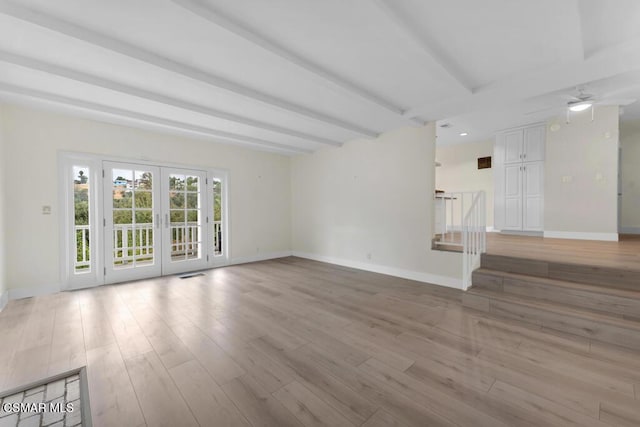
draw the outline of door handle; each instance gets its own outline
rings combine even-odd
[[[165,228],[169,228],[169,214],[165,214]]]
[[[156,214],[156,228],[159,229],[161,225],[160,222],[161,224],[160,214]]]

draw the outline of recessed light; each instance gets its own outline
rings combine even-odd
[[[467,132],[463,132],[458,135],[462,136],[466,136],[469,134]]]

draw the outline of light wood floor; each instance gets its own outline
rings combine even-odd
[[[535,237],[527,236],[509,235],[501,233],[487,233],[487,253],[507,256],[529,258],[547,261],[570,263],[589,264],[597,266],[612,267],[640,270],[640,235],[621,235],[618,242],[576,240]]]
[[[460,307],[461,292],[295,258],[217,269],[191,279],[164,278],[14,301],[0,314],[0,390],[87,364],[94,426],[187,426],[191,425],[318,426],[568,426],[640,425],[640,355],[572,336],[558,335]]]

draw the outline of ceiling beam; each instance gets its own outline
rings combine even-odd
[[[214,8],[210,4],[206,5],[197,0],[172,0],[172,2],[205,20],[216,25],[262,49],[287,61],[333,85],[352,95],[355,95],[386,110],[402,117],[403,110],[394,104],[351,82],[347,81],[341,77],[293,52],[230,17],[218,8]]]
[[[574,4],[573,8],[574,12],[575,26],[575,31],[571,33],[570,28],[567,28],[569,35],[569,37],[573,37],[576,51],[576,59],[580,60],[584,60],[586,57],[586,53],[584,43],[584,33],[581,4],[580,0],[573,0]]]
[[[11,2],[0,0],[0,13],[47,29],[117,53],[191,79],[294,114],[343,129],[363,136],[378,137],[378,132],[344,121],[267,94],[238,84],[208,72],[197,69],[132,45],[95,32],[88,29],[37,11],[19,6]]]
[[[402,18],[394,8],[386,0],[373,0],[372,2],[386,18],[393,22],[398,29],[403,33],[425,53],[434,64],[439,72],[454,84],[457,88],[461,89],[463,93],[470,94],[473,92],[473,86],[468,82],[468,78],[448,60],[435,48],[435,42],[431,40],[427,40],[424,35],[419,34],[415,27]]]
[[[640,56],[636,55],[640,48],[640,37],[632,42],[624,43],[610,48],[584,60],[575,59],[571,61],[556,64],[540,70],[535,70],[477,88],[472,95],[454,97],[441,102],[428,104],[411,109],[406,114],[410,117],[423,117],[429,120],[438,120],[485,109],[502,107],[534,97],[598,80],[608,78],[631,71],[640,69]]]
[[[88,84],[158,103],[202,114],[211,117],[225,120],[253,127],[299,138],[305,140],[338,147],[342,145],[341,142],[304,133],[229,113],[175,98],[127,85],[88,74],[23,56],[0,50],[0,61],[58,76],[71,80]]]
[[[311,150],[293,147],[247,136],[223,131],[215,130],[204,127],[152,116],[145,114],[76,99],[64,96],[19,86],[4,83],[0,83],[0,92],[27,97],[90,111],[162,126],[212,137],[218,139],[233,141],[240,144],[273,149],[284,152],[293,153],[311,153]]]

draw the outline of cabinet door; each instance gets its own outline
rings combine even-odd
[[[543,218],[544,166],[543,162],[523,163],[523,229],[530,231],[539,231],[543,230]]]
[[[504,143],[504,153],[505,157],[504,160],[505,164],[516,163],[522,162],[523,144],[523,130],[518,130],[505,133],[503,137]]]
[[[505,200],[504,204],[505,208],[504,221],[503,229],[510,230],[522,230],[522,206],[523,208],[522,185],[522,167],[519,163],[518,165],[509,165],[505,166],[505,189],[504,194]]]
[[[546,130],[545,126],[537,126],[524,129],[523,161],[527,162],[544,160],[545,146],[545,140]]]

